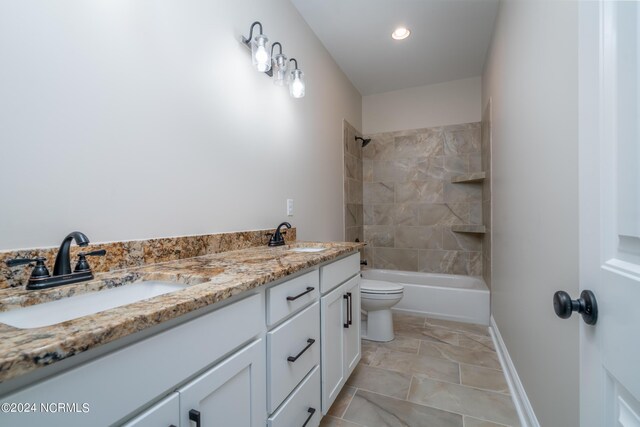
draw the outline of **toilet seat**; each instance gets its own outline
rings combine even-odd
[[[363,279],[361,282],[360,290],[362,294],[377,295],[393,295],[402,294],[404,289],[403,286],[390,282]]]

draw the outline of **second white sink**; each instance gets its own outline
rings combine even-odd
[[[144,281],[99,291],[72,296],[49,302],[12,310],[0,313],[0,322],[21,329],[28,329],[48,326],[100,312],[180,290],[186,288],[186,285],[168,282],[154,281]]]
[[[293,248],[289,250],[293,252],[309,253],[320,252],[326,250],[326,248],[306,247],[300,247],[296,248]]]

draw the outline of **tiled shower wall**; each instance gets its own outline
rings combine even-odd
[[[363,183],[362,154],[362,142],[354,140],[356,136],[361,136],[354,127],[347,122],[343,120],[344,173],[345,229],[345,241],[354,242],[355,240],[364,241],[363,224]]]
[[[491,181],[492,177],[491,172],[491,101],[489,101],[482,114],[481,131],[481,159],[482,167],[485,172],[485,177],[482,188],[482,217],[486,228],[486,232],[483,236],[482,245],[482,269],[484,281],[490,289],[491,288],[492,266],[491,256],[492,240],[492,225],[491,202],[492,193],[491,190]]]
[[[482,275],[482,235],[453,232],[450,227],[455,224],[482,224],[482,183],[451,184],[451,176],[481,171],[481,127],[479,122],[459,125],[375,134],[369,136],[373,141],[362,150],[364,240],[367,244],[363,255],[369,264],[369,268],[378,268],[466,275]]]

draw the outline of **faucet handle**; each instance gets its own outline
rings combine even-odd
[[[98,249],[100,250],[96,250],[86,253],[82,253],[84,252],[79,253],[79,256],[102,256],[106,255],[107,251],[104,249]]]
[[[74,272],[83,272],[90,271],[91,267],[86,259],[87,256],[102,256],[106,255],[106,249],[101,249],[99,250],[95,250],[87,253],[83,252],[78,253],[78,261],[74,269]]]
[[[34,262],[37,262],[41,260],[44,262],[45,258],[39,257],[35,257],[37,258],[18,258],[6,260],[5,262],[8,267],[12,267],[26,264],[30,264]]]
[[[38,279],[50,277],[50,274],[45,264],[46,258],[42,257],[37,257],[35,258],[19,258],[6,260],[5,262],[8,267],[11,267],[28,264],[35,262],[36,264],[31,274],[30,279]]]

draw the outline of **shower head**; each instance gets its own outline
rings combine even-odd
[[[355,139],[357,142],[358,140],[362,141],[362,147],[364,148],[371,140],[370,138],[368,139],[363,138],[358,136],[356,136]]]

